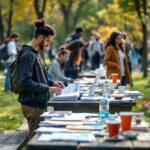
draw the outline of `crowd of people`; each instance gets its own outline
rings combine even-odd
[[[111,55],[108,49],[109,49],[110,45],[119,50],[121,49],[121,50],[125,52],[125,56],[127,57],[121,57],[121,51],[117,51],[119,52],[120,60],[118,60],[118,65],[123,66],[122,58],[127,58],[127,62],[130,76],[132,72],[137,71],[142,71],[143,69],[142,54],[143,56],[142,47],[140,47],[135,44],[128,41],[127,36],[125,32],[120,32],[120,40],[122,44],[122,46],[115,46],[117,45],[115,41],[117,37],[113,37],[117,31],[113,32],[105,43],[102,41],[99,33],[94,33],[89,39],[89,40],[84,41],[83,38],[84,29],[81,27],[77,27],[74,32],[67,37],[64,41],[62,45],[57,48],[53,42],[52,40],[48,46],[48,54],[51,64],[47,67],[48,75],[49,78],[55,81],[59,80],[67,84],[68,82],[72,82],[72,80],[77,78],[79,73],[85,70],[90,69],[94,70],[98,68],[99,68],[100,64],[107,65],[107,69],[109,66],[108,59],[109,55]],[[7,51],[9,57],[3,61],[0,56],[0,58],[5,65],[5,73],[6,77],[5,82],[5,91],[10,91],[11,88],[10,83],[10,77],[9,68],[8,66],[14,61],[16,53],[17,55],[17,48],[16,43],[19,39],[19,34],[15,33],[13,33],[10,37],[9,39],[8,37],[0,47],[0,51],[1,51],[1,47],[5,44],[7,44]],[[44,59],[44,55],[42,54],[46,51],[41,51],[43,52],[40,52],[42,59]],[[124,74],[122,69],[122,77],[126,75]],[[133,86],[133,83],[131,82],[130,86]],[[111,61],[114,59],[110,57]],[[109,69],[108,70],[108,72],[111,72]],[[114,40],[113,42],[109,40]],[[115,62],[116,60],[118,58],[115,58]],[[113,69],[112,66],[110,68]],[[118,73],[120,74],[120,70]],[[125,71],[127,73],[126,69]],[[126,60],[125,63],[126,65]],[[109,77],[109,73],[108,74]]]
[[[110,78],[111,73],[117,73],[121,81],[121,85],[132,84],[131,73],[132,69],[137,70],[139,65],[138,63],[142,64],[142,50],[138,49],[136,45],[130,43],[127,39],[126,33],[117,31],[112,32],[106,43],[102,41],[100,36],[97,32],[91,37],[89,41],[84,42],[83,37],[84,29],[81,27],[77,27],[74,32],[65,39],[63,44],[58,49],[53,45],[52,39],[55,34],[54,28],[46,24],[44,20],[42,19],[35,22],[35,30],[33,39],[29,43],[24,45],[17,51],[16,43],[19,39],[19,35],[15,33],[10,38],[7,44],[8,59],[3,61],[6,67],[5,91],[10,91],[11,89],[10,74],[9,67],[14,60],[16,55],[18,56],[17,68],[18,70],[18,81],[22,88],[23,89],[21,93],[19,93],[19,101],[21,104],[22,111],[24,115],[28,122],[29,130],[29,140],[32,136],[34,131],[38,124],[40,118],[40,114],[46,111],[47,102],[49,99],[49,93],[53,93],[60,94],[61,90],[64,86],[64,82],[66,84],[74,81],[74,79],[78,78],[79,73],[85,70],[90,68],[94,70],[98,68],[102,63],[107,69],[107,77]],[[40,52],[50,45],[50,51],[49,56],[51,60],[50,66],[46,70]]]

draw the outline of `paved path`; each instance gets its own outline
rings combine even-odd
[[[5,76],[1,76],[0,74],[0,80],[4,80],[5,78]]]

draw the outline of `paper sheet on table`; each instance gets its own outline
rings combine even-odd
[[[52,127],[52,125],[65,125],[63,126],[68,125],[81,125],[84,124],[80,121],[81,122],[77,121],[72,121],[74,122],[70,121],[64,121],[66,122],[58,121],[49,120],[45,120],[40,123],[47,124],[48,125],[49,123]]]
[[[82,95],[81,100],[90,100],[88,101],[92,100],[90,101],[96,101],[100,100],[101,97],[99,96],[83,96]]]
[[[112,102],[125,102],[136,101],[130,97],[124,97],[120,100],[118,100],[113,97],[112,96],[109,100],[110,102],[114,101]]]
[[[64,113],[59,113],[47,112],[43,112],[45,113],[41,114],[41,117],[51,117],[49,118],[54,117],[63,117],[64,115]]]
[[[150,141],[150,132],[145,132],[147,133],[140,133],[137,138],[138,141]]]
[[[53,100],[60,100],[64,101],[67,100],[65,101],[69,100],[70,102],[70,100],[75,101],[73,100],[78,100],[78,99],[80,95],[80,93],[78,92],[74,92],[76,93],[71,93],[58,95],[53,97]]]
[[[130,97],[135,96],[142,96],[144,94],[142,92],[138,91],[125,91],[125,94],[128,96],[132,96]]]
[[[132,122],[131,127],[132,130],[147,131],[149,128],[149,124],[146,122],[144,121],[143,120],[141,124],[137,124],[134,122]]]
[[[85,119],[87,117],[83,114],[74,114],[74,113],[70,115],[66,115],[65,117],[61,118],[54,118],[56,117],[51,118],[51,120],[55,120],[56,122],[56,120],[63,121],[81,121]]]
[[[80,84],[78,83],[72,83],[74,84],[69,84],[68,86],[63,89],[60,95],[55,95],[53,96],[53,100],[78,100],[78,99],[80,95]]]
[[[52,140],[56,141],[54,140],[59,141],[57,140],[64,141],[78,141],[87,142],[91,142],[96,140],[94,135],[89,133],[54,133],[50,134],[42,134],[39,138],[38,140],[41,141],[54,141]]]
[[[105,128],[106,126],[105,125],[91,124],[89,125],[85,125],[73,126],[69,125],[65,128],[72,130],[87,130],[90,131],[88,130],[93,131],[99,131]]]
[[[68,132],[68,129],[62,128],[48,127],[41,127],[37,128],[36,132],[39,133],[46,133],[59,132]]]

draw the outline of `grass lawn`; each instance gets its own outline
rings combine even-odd
[[[22,124],[24,120],[23,121],[23,117],[20,107],[20,105],[17,100],[18,96],[18,95],[15,94],[10,92],[8,93],[4,92],[4,80],[0,80],[0,130],[12,130],[17,128]]]
[[[137,100],[137,104],[134,108],[133,106],[133,111],[139,112],[137,111],[144,112],[146,118],[149,123],[150,123],[150,109],[147,109],[143,107],[143,102],[146,101],[150,101],[150,88],[146,88],[147,85],[149,80],[150,80],[150,77],[145,79],[142,79],[142,74],[134,74],[133,76],[134,84],[134,88],[131,88],[131,90],[138,90],[144,93],[144,95],[142,99]]]
[[[18,96],[18,95],[12,93],[8,93],[4,92],[4,81],[2,80],[0,80],[0,130],[4,130],[15,129],[17,128],[23,123],[24,119],[24,118],[20,109],[20,105],[17,100]],[[148,110],[144,108],[143,107],[142,102],[143,104],[143,100],[147,100],[150,101],[150,89],[146,89],[145,86],[146,86],[148,82],[148,78],[146,79],[142,79],[142,74],[133,75],[134,84],[134,88],[131,88],[135,90],[139,90],[143,92],[144,92],[144,97],[141,99],[137,100],[137,107],[136,105],[133,109],[133,111],[140,111],[144,112],[147,119],[150,123],[150,109]]]

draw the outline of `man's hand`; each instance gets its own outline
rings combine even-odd
[[[56,87],[62,88],[61,89],[65,87],[65,85],[61,82],[54,82],[53,86]]]
[[[57,87],[49,87],[49,91],[50,93],[54,93],[58,95],[61,94],[61,88]]]

